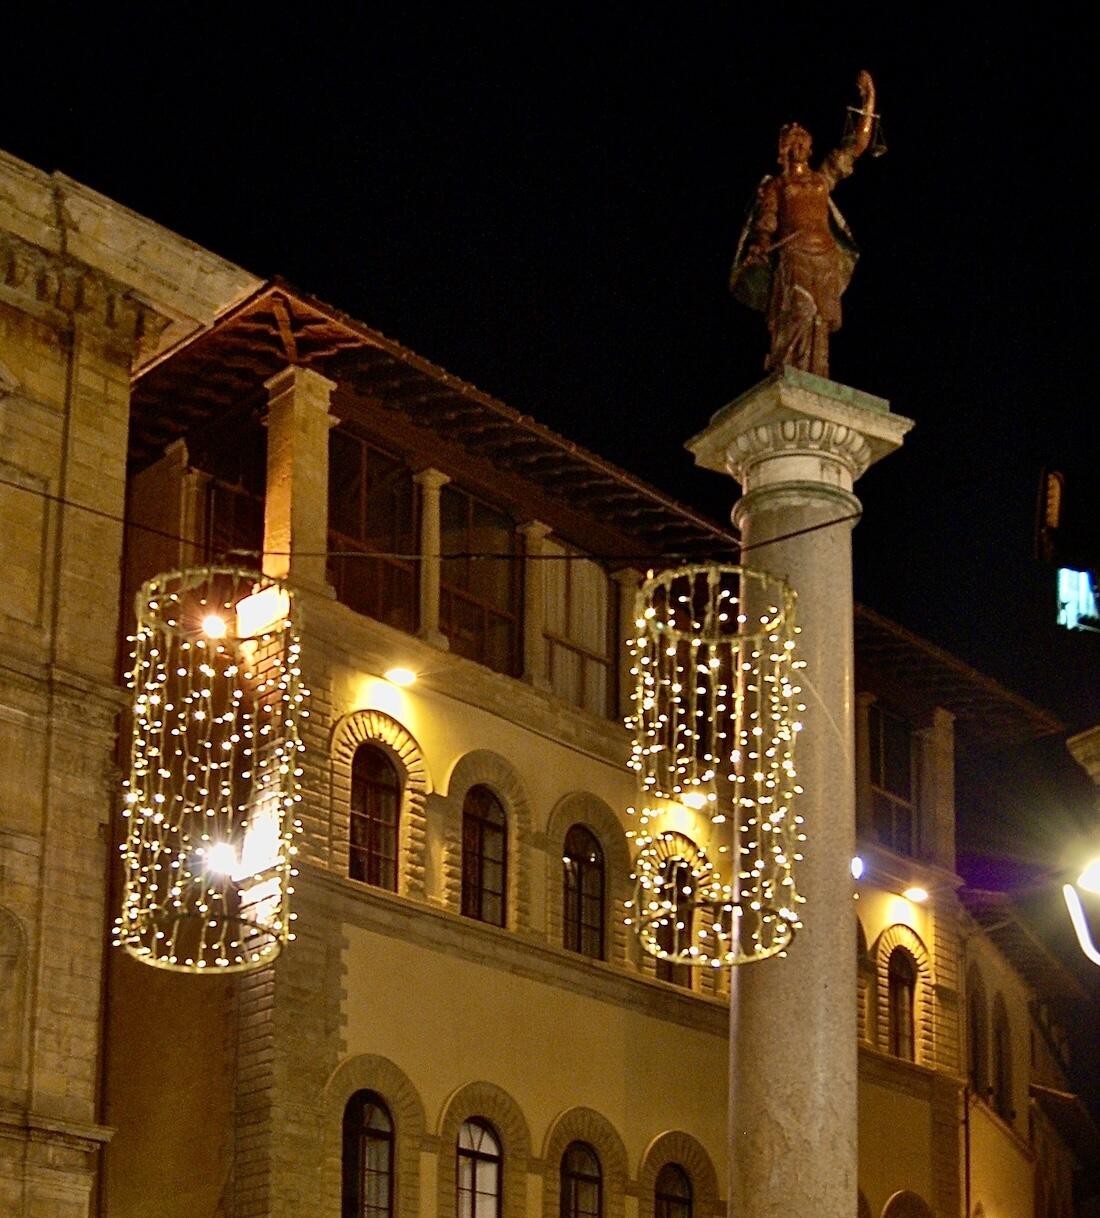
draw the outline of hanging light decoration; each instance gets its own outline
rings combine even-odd
[[[133,639],[131,764],[125,787],[126,838],[121,847],[124,881],[121,916],[116,921],[116,943],[146,964],[181,972],[245,971],[270,961],[293,936],[289,901],[292,894],[302,745],[298,732],[308,692],[302,686],[291,590],[276,580],[243,569],[212,567],[163,574],[145,583],[137,596],[137,629]]]
[[[648,954],[675,963],[721,968],[767,958],[785,950],[799,924],[796,872],[806,835],[795,801],[800,792],[793,757],[802,711],[795,653],[794,593],[784,581],[759,570],[727,566],[692,566],[649,576],[638,593],[635,618],[636,634],[629,644],[635,688],[627,724],[633,739],[630,763],[640,782],[633,899],[627,904],[627,919]],[[711,822],[707,837],[718,844],[713,859],[673,826],[684,821],[684,809]]]

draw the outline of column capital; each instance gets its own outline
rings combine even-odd
[[[413,474],[413,481],[426,490],[439,490],[445,485],[451,482],[451,477],[439,470],[431,467],[427,467]]]
[[[686,443],[699,466],[734,476],[746,492],[778,484],[818,484],[851,494],[854,483],[871,465],[898,448],[914,421],[891,413],[886,400],[798,369],[785,367],[715,413],[707,428]]]
[[[267,391],[269,403],[274,403],[289,393],[294,393],[296,403],[300,402],[306,405],[313,405],[328,412],[331,395],[337,386],[335,382],[313,369],[291,364],[282,369],[266,380],[263,385]],[[332,423],[338,421],[332,417]]]
[[[519,525],[517,531],[521,533],[528,544],[541,542],[551,535],[553,531],[551,527],[543,522],[536,520],[532,520]]]

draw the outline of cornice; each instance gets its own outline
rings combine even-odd
[[[59,326],[81,325],[95,329],[108,341],[126,350],[132,359],[155,347],[170,320],[138,299],[126,286],[64,254],[34,245],[9,232],[0,230],[0,297],[23,311]],[[0,394],[5,391],[0,380]]]

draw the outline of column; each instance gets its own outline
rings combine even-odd
[[[328,412],[335,383],[313,370],[291,365],[264,382],[270,398],[265,422],[268,432],[263,571],[267,575],[286,580],[302,588],[329,596],[335,595],[327,582],[325,553],[328,547],[328,431],[338,420]]]
[[[519,530],[524,537],[524,612],[523,661],[523,678],[536,687],[546,689],[550,688],[545,635],[545,621],[546,581],[545,562],[541,560],[544,549],[543,543],[551,532],[550,526],[538,521],[534,521],[521,526]]]
[[[732,474],[744,491],[732,514],[747,547],[744,563],[786,577],[798,593],[799,654],[807,663],[802,684],[807,708],[796,755],[808,841],[798,873],[804,924],[786,957],[743,966],[733,978],[731,999],[730,1076],[730,1213],[755,1218],[855,1214],[857,1203],[857,1062],[855,918],[849,867],[855,844],[851,526],[860,504],[851,491],[855,480],[875,461],[897,448],[912,422],[891,414],[885,401],[802,371],[784,368],[723,409],[688,446],[701,466]]]
[[[637,630],[635,623],[635,602],[641,582],[641,574],[633,568],[625,568],[612,573],[612,578],[618,586],[617,632],[613,654],[615,667],[618,704],[617,709],[619,719],[625,718],[633,709],[632,698],[635,688],[635,679],[631,674],[631,665],[626,642],[635,637]]]
[[[414,478],[420,489],[420,548],[419,583],[419,637],[444,650],[449,648],[449,641],[439,628],[440,612],[441,530],[440,513],[441,488],[451,480],[449,476],[436,469],[428,468],[417,473]]]

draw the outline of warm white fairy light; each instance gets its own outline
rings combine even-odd
[[[128,831],[122,847],[124,893],[114,941],[144,963],[179,972],[243,971],[267,963],[293,938],[291,912],[302,765],[299,721],[307,715],[291,592],[278,582],[253,572],[230,568],[205,568],[165,574],[147,582],[139,592],[130,689],[133,694],[131,764],[124,797]]]
[[[635,688],[628,723],[633,739],[630,765],[638,775],[640,793],[633,896],[626,915],[647,953],[680,963],[717,967],[767,958],[784,950],[800,924],[795,873],[805,842],[804,824],[795,802],[801,791],[794,766],[794,747],[804,709],[796,674],[803,664],[795,658],[794,594],[784,581],[760,571],[731,567],[683,567],[648,578],[639,591],[635,616],[636,634],[629,644]],[[671,827],[660,801],[671,801],[710,819],[717,863]]]

